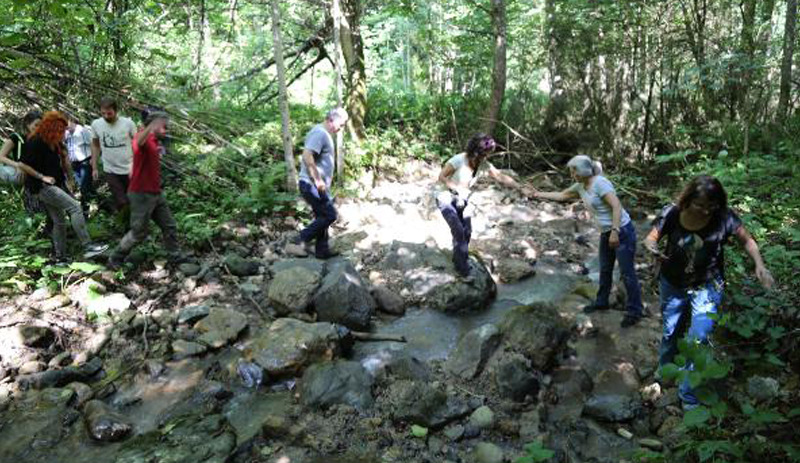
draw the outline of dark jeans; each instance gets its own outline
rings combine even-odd
[[[634,224],[630,222],[619,231],[619,246],[613,250],[608,243],[611,231],[601,233],[599,252],[600,274],[599,288],[595,302],[599,306],[607,306],[612,286],[615,260],[619,262],[620,273],[627,292],[627,312],[629,316],[641,317],[643,309],[641,297],[641,290],[635,268],[636,234]]]
[[[333,202],[326,192],[320,193],[315,186],[305,181],[300,181],[298,184],[300,192],[305,201],[311,206],[315,217],[313,221],[305,228],[300,233],[300,237],[303,241],[308,242],[315,241],[315,251],[317,255],[323,255],[330,252],[328,227],[335,222],[338,216]]]
[[[663,332],[659,355],[659,366],[673,362],[678,351],[677,341],[685,335],[694,342],[707,343],[714,326],[714,316],[717,312],[723,296],[724,285],[722,279],[716,279],[696,288],[682,288],[672,285],[662,276],[660,280],[660,297],[663,325]],[[679,386],[679,396],[683,402],[691,405],[699,403],[687,379]],[[689,370],[693,370],[693,364],[689,361],[684,367]]]
[[[453,240],[453,261],[456,271],[463,276],[469,275],[468,255],[468,251],[472,228],[471,225],[471,218],[467,213],[466,217],[464,213],[468,203],[464,201],[459,202],[455,196],[448,193],[441,193],[437,198],[437,206],[442,214],[450,229]]]
[[[75,180],[81,194],[81,204],[84,210],[86,210],[88,206],[88,201],[93,197],[95,192],[92,180],[92,169],[90,161],[88,159],[84,161],[71,163]]]
[[[119,212],[125,209],[129,204],[129,199],[127,194],[129,183],[129,175],[124,175],[109,173],[105,173],[104,176],[106,182],[109,186],[112,195],[115,211]]]
[[[177,226],[165,199],[162,193],[129,193],[131,215],[130,216],[130,229],[124,236],[119,245],[114,252],[113,259],[123,260],[135,245],[145,240],[149,233],[149,223],[151,218],[161,229],[165,249],[169,255],[176,255],[179,251],[177,239]]]

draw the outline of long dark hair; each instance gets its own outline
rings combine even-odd
[[[706,198],[715,204],[716,208],[714,212],[713,219],[717,221],[728,208],[728,201],[727,194],[722,184],[717,178],[707,175],[700,175],[691,180],[684,188],[678,197],[677,204],[680,210],[684,210],[688,208],[693,200],[701,196]]]
[[[38,110],[31,110],[22,117],[19,122],[20,125],[19,130],[20,135],[24,137],[28,136],[28,126],[33,122],[38,119],[42,119],[42,112]]]
[[[495,148],[496,144],[492,137],[484,133],[478,133],[471,137],[467,144],[466,152],[468,161],[470,162],[471,167],[476,168],[479,166],[484,156],[492,152]]]

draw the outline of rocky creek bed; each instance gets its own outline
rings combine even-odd
[[[305,257],[287,242],[300,225],[290,218],[271,218],[254,225],[230,224],[220,231],[208,253],[176,269],[145,262],[122,283],[107,271],[65,283],[62,293],[42,289],[3,300],[0,309],[0,461],[27,462],[425,462],[501,463],[523,455],[523,445],[535,441],[556,452],[553,462],[619,462],[646,448],[659,449],[675,441],[681,417],[674,388],[663,390],[653,379],[660,328],[644,258],[640,269],[651,315],[634,328],[619,328],[623,312],[616,310],[586,316],[580,310],[596,293],[596,230],[579,206],[533,202],[489,183],[480,185],[472,199],[478,211],[473,223],[472,262],[477,278],[470,285],[456,278],[450,260],[450,235],[429,194],[436,167],[411,163],[376,180],[364,177],[357,197],[342,200],[332,237],[342,256],[325,262]],[[624,295],[615,289],[615,308],[621,308]],[[548,188],[546,177],[530,180]]]

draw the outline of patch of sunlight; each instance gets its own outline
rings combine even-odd
[[[558,215],[554,214],[549,213],[551,212],[541,210],[543,211],[539,211],[539,219],[543,222],[547,222],[560,219],[563,218]]]

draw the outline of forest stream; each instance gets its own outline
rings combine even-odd
[[[435,168],[420,162],[377,180],[365,177],[357,195],[339,200],[340,219],[331,235],[342,256],[326,261],[294,256],[287,242],[300,224],[293,218],[273,217],[255,226],[231,225],[196,262],[173,268],[145,261],[125,283],[102,271],[70,286],[64,295],[41,290],[6,301],[0,313],[4,369],[1,378],[3,418],[0,430],[0,462],[93,462],[452,462],[501,463],[523,455],[523,445],[534,442],[555,451],[559,461],[619,462],[646,448],[659,449],[675,438],[682,414],[673,386],[663,389],[654,379],[660,330],[648,261],[640,259],[647,316],[635,327],[620,329],[624,294],[615,286],[611,311],[585,315],[581,309],[592,300],[597,287],[597,229],[580,206],[531,201],[493,183],[480,183],[473,199],[477,208],[470,254],[480,277],[469,283],[453,277],[449,231],[429,195]],[[647,214],[638,213],[639,234],[647,230]]]

